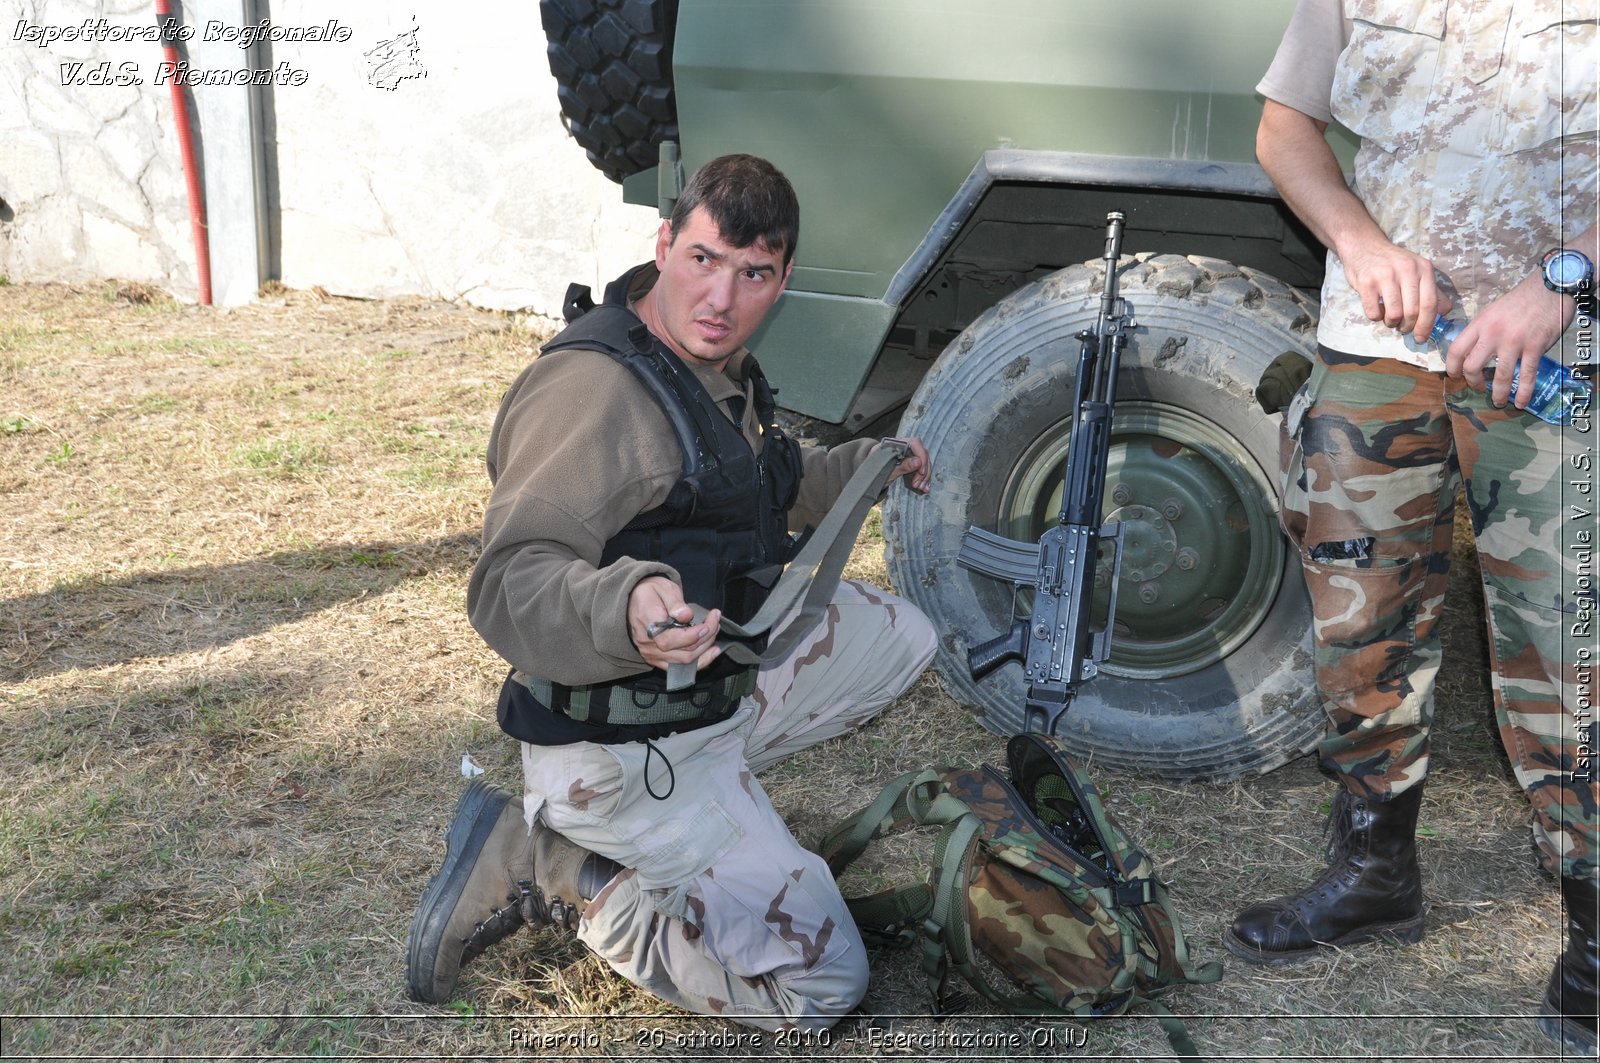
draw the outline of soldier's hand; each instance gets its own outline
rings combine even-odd
[[[891,478],[904,476],[906,484],[911,490],[924,494],[928,493],[931,480],[931,463],[925,447],[921,440],[913,437],[905,440],[912,453],[893,468]]]
[[[721,649],[714,644],[720,627],[720,610],[712,610],[696,623],[696,610],[684,600],[681,588],[672,580],[659,576],[650,576],[636,584],[629,597],[628,622],[630,636],[645,662],[655,668],[663,669],[672,664],[693,664],[703,668],[720,655]]]
[[[1511,392],[1514,369],[1520,362],[1522,383],[1533,381],[1540,357],[1556,343],[1575,312],[1573,300],[1545,289],[1541,278],[1532,275],[1482,309],[1452,343],[1445,362],[1448,375],[1464,379],[1473,387],[1483,389],[1483,370],[1493,361],[1495,369],[1490,396],[1497,408],[1512,400],[1517,408],[1526,408],[1534,388],[1519,384],[1515,396]]]
[[[1433,265],[1430,260],[1383,239],[1373,239],[1341,257],[1347,279],[1361,299],[1363,310],[1369,320],[1379,321],[1402,332],[1410,332],[1420,342],[1425,342],[1437,315],[1450,309],[1451,302],[1438,288]]]

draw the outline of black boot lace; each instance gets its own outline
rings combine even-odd
[[[475,958],[492,945],[513,933],[525,923],[525,917],[516,902],[520,899],[517,894],[508,894],[506,907],[491,907],[491,916],[476,923],[473,932],[464,942],[462,962]]]
[[[1324,825],[1325,855],[1328,864],[1317,878],[1304,890],[1290,899],[1297,908],[1317,908],[1336,892],[1340,892],[1352,885],[1359,876],[1360,868],[1352,858],[1356,856],[1360,831],[1357,825],[1359,807],[1354,807],[1356,799],[1344,790],[1335,797]]]
[[[518,884],[519,896],[512,898],[518,902],[519,919],[535,929],[551,925],[570,930],[576,929],[584,906],[582,902],[567,902],[557,895],[547,898],[543,890],[529,880],[520,880]]]

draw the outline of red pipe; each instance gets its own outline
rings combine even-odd
[[[208,230],[200,176],[197,168],[186,99],[178,74],[178,55],[173,31],[176,27],[170,0],[155,0],[158,26],[161,30],[164,55],[164,75],[170,87],[176,127],[187,186],[191,221],[196,255],[200,305],[212,304]]]

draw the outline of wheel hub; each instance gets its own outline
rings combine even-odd
[[[1213,423],[1189,411],[1159,403],[1124,401],[1117,404],[1112,424],[1103,519],[1123,521],[1122,568],[1110,659],[1101,666],[1108,673],[1132,677],[1170,677],[1198,670],[1226,657],[1251,636],[1270,610],[1281,582],[1285,552],[1275,524],[1271,486],[1241,443]],[[1059,515],[1070,421],[1063,421],[1041,435],[1019,460],[1002,493],[999,525],[1004,533],[1023,541],[1035,540]],[[1110,547],[1103,547],[1095,584],[1104,592],[1110,584]],[[1032,594],[1024,591],[1015,606],[1018,616],[1027,616]],[[1096,609],[1103,623],[1106,594],[1100,594]]]
[[[1119,507],[1108,514],[1106,520],[1122,522],[1122,561],[1121,578],[1123,582],[1142,583],[1158,579],[1177,561],[1178,541],[1173,525],[1159,512],[1147,506],[1131,504]]]

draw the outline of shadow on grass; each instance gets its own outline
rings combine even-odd
[[[7,1021],[0,1056],[187,1057],[351,1058],[369,1051],[342,1036],[340,1015],[414,1011],[402,996],[404,922],[438,858],[439,823],[451,806],[444,800],[421,804],[418,782],[453,791],[461,780],[430,775],[426,719],[405,717],[368,737],[318,725],[330,702],[324,677],[267,663],[224,661],[189,676],[156,677],[130,688],[110,674],[91,675],[0,712],[0,771],[10,783],[0,811],[0,953],[18,959],[0,973],[0,1012],[33,1014],[37,1021]]]
[[[0,683],[39,678],[76,668],[99,666],[222,646],[348,601],[386,592],[405,581],[438,572],[465,573],[477,556],[480,540],[474,531],[417,542],[380,541],[357,544],[337,544],[275,553],[241,562],[63,581],[49,591],[0,600],[0,615],[7,619],[0,641]]]

